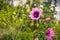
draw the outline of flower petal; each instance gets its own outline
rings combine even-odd
[[[30,13],[29,17],[33,20],[38,20],[40,18],[41,12],[38,8],[33,8],[31,12]],[[35,17],[34,13],[37,12],[38,13],[38,17]]]

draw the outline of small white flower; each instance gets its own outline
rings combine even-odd
[[[19,1],[14,1],[13,3],[14,7],[18,6],[19,5]]]
[[[39,6],[43,8],[43,5],[41,5]]]
[[[56,15],[53,16],[56,17]]]
[[[51,4],[52,7],[56,5]]]
[[[33,5],[36,6],[36,4]]]
[[[54,10],[52,7],[51,10]]]
[[[26,8],[30,7],[28,6],[30,5],[26,5]]]

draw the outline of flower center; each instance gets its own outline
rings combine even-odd
[[[34,18],[35,16],[37,18],[39,14],[37,13],[39,12],[35,12],[34,14]]]
[[[46,34],[48,37],[50,35],[50,31],[49,30]]]
[[[46,33],[46,35],[49,35],[49,33]]]

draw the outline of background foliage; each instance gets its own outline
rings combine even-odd
[[[34,39],[34,37],[38,37],[39,38],[39,40],[46,40],[46,31],[48,27],[50,27],[53,28],[54,31],[56,36],[53,37],[53,40],[59,40],[60,39],[59,32],[60,30],[59,30],[59,26],[56,20],[55,21],[54,14],[56,14],[55,8],[56,4],[54,4],[55,6],[51,7],[51,1],[48,1],[48,2],[43,2],[43,3],[40,3],[40,0],[36,1],[36,0],[34,0],[32,2],[30,0],[27,0],[25,4],[22,3],[22,1],[20,0],[20,5],[17,6],[17,7],[14,7],[13,5],[9,5],[8,2],[4,0],[0,0],[0,40],[33,40]],[[29,13],[30,13],[30,11],[32,10],[32,7],[36,7],[39,8],[42,11],[42,15],[41,18],[38,21],[36,21],[36,24],[34,24],[34,21],[29,18]],[[48,22],[45,22],[43,21],[45,18],[50,17],[51,18],[51,21]],[[33,3],[31,4],[31,3]],[[33,4],[33,5],[32,4]]]

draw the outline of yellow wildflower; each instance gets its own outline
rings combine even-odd
[[[14,15],[12,15],[13,20],[14,19]]]
[[[29,20],[25,20],[26,24],[28,21]]]
[[[6,23],[4,22],[3,23],[6,27]]]
[[[24,12],[22,9],[21,12]]]
[[[27,12],[30,12],[30,8],[29,9],[28,7]]]
[[[3,20],[5,21],[6,20],[4,16]]]
[[[22,14],[23,19],[26,18],[26,14]]]
[[[30,12],[30,6],[28,5],[26,5],[27,10],[25,11]]]
[[[16,12],[14,10],[13,14],[16,15]]]
[[[28,27],[25,29],[29,31],[31,29]]]
[[[4,10],[1,10],[1,12],[4,12]]]
[[[21,22],[23,22],[23,19],[21,18],[18,20]]]
[[[20,21],[16,20],[16,24],[17,23]]]
[[[54,30],[56,27],[57,26],[53,26]]]
[[[40,3],[40,0],[36,1],[39,3]]]
[[[5,16],[5,14],[2,14],[2,16]]]
[[[26,16],[26,14],[22,14],[22,16]]]
[[[39,23],[34,24],[36,25],[37,28],[39,25]]]
[[[30,26],[33,26],[34,24],[34,22],[30,23]]]
[[[8,12],[9,14],[11,13],[9,12]]]

